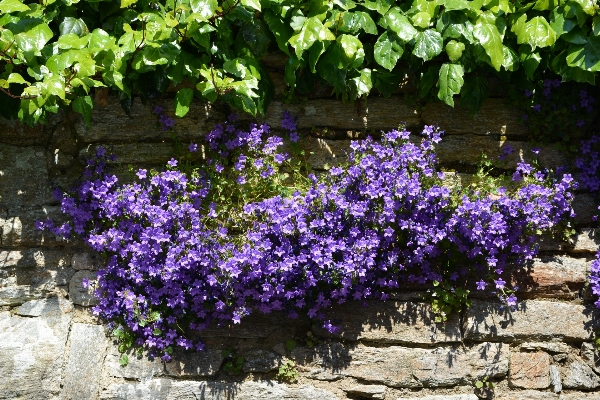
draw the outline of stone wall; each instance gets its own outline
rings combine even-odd
[[[116,101],[106,101],[94,112],[90,129],[73,115],[59,115],[46,125],[29,128],[8,120],[0,120],[0,399],[233,399],[237,400],[364,399],[476,400],[480,396],[499,399],[600,399],[600,356],[592,343],[595,329],[600,328],[600,313],[591,306],[591,296],[585,284],[590,263],[600,244],[592,228],[593,196],[578,192],[575,202],[578,232],[570,243],[546,239],[541,241],[542,254],[525,271],[514,269],[507,276],[520,285],[518,311],[505,311],[491,298],[475,297],[472,308],[437,325],[419,287],[392,294],[390,301],[362,305],[348,304],[330,311],[344,322],[340,335],[328,334],[307,319],[289,320],[279,315],[253,315],[240,325],[209,329],[204,335],[208,350],[201,353],[178,353],[170,364],[131,354],[128,367],[120,367],[118,350],[102,324],[89,312],[96,299],[81,283],[84,278],[93,279],[103,260],[76,241],[66,242],[34,229],[34,222],[47,216],[62,218],[50,191],[55,184],[67,186],[81,173],[79,158],[100,144],[110,147],[119,157],[115,166],[126,179],[128,166],[160,166],[174,154],[171,132],[162,132],[150,107],[135,103],[130,117],[125,115]],[[438,149],[442,165],[457,172],[448,174],[453,180],[467,180],[483,151],[494,158],[507,143],[517,150],[509,161],[513,165],[532,147],[517,112],[508,108],[500,97],[487,100],[478,116],[472,120],[465,110],[434,103],[418,109],[399,96],[388,99],[372,97],[367,104],[346,104],[317,94],[301,104],[273,103],[265,119],[275,127],[286,107],[300,117],[300,129],[311,136],[305,142],[311,164],[317,171],[342,160],[351,139],[406,123],[415,132],[425,124],[437,124],[448,133]],[[224,111],[194,102],[190,116],[176,122],[175,132],[183,143],[197,140],[224,117]],[[222,349],[232,349],[245,359],[241,375],[231,376],[222,370]],[[299,379],[294,383],[278,383],[275,372],[287,359],[296,362]],[[542,149],[541,164],[547,167],[566,163],[565,156],[550,147]],[[473,383],[486,377],[497,384],[493,393],[476,391]],[[285,342],[293,338],[299,345],[290,351]],[[158,103],[172,113],[171,101]]]

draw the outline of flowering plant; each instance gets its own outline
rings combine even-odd
[[[252,125],[248,131],[237,128],[233,117],[209,133],[203,145],[192,144],[182,162],[172,159],[164,171],[138,170],[136,182],[123,184],[107,168],[108,156],[102,148],[89,160],[82,179],[71,191],[59,194],[63,210],[72,220],[58,227],[48,220],[39,225],[66,237],[74,233],[82,237],[94,250],[107,254],[107,267],[100,271],[96,293],[100,301],[93,311],[111,324],[125,351],[130,346],[148,349],[150,353],[168,360],[175,346],[203,349],[198,334],[212,322],[236,322],[253,312],[285,311],[292,319],[302,314],[321,320],[330,332],[338,328],[324,317],[326,308],[349,300],[386,299],[390,291],[412,283],[432,287],[433,304],[440,320],[469,302],[466,284],[473,270],[483,277],[476,285],[480,291],[492,284],[506,304],[514,305],[517,298],[500,276],[506,266],[532,258],[536,254],[535,235],[557,228],[573,212],[570,204],[574,182],[570,175],[558,175],[522,162],[503,187],[451,188],[444,186],[444,174],[437,170],[435,144],[441,141],[441,131],[426,126],[421,141],[414,144],[405,128],[384,133],[380,143],[370,138],[352,143],[347,165],[332,168],[320,177],[310,174],[302,179],[304,168],[283,151],[284,138],[273,133],[267,125]],[[300,140],[294,120],[286,113],[283,124],[291,145]],[[205,146],[205,157],[200,164],[191,162],[201,158],[200,146]]]

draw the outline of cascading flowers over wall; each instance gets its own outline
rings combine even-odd
[[[369,139],[352,143],[347,164],[334,167],[320,176],[302,174],[302,163],[283,149],[301,157],[296,123],[287,113],[281,125],[289,132],[285,140],[265,125],[251,125],[249,130],[239,130],[233,117],[209,133],[204,144],[190,144],[188,156],[170,162],[164,171],[139,170],[134,183],[123,183],[107,169],[108,156],[102,147],[90,161],[79,183],[66,193],[58,192],[63,211],[72,219],[60,227],[47,220],[39,225],[61,236],[80,235],[92,249],[107,254],[107,267],[100,271],[96,293],[100,301],[93,311],[107,321],[120,340],[122,352],[133,346],[169,360],[175,346],[202,350],[201,332],[211,323],[238,322],[251,313],[282,311],[292,318],[304,315],[321,320],[330,332],[338,328],[324,316],[326,309],[349,300],[386,299],[389,292],[412,284],[426,285],[434,290],[433,305],[439,319],[468,303],[467,281],[477,275],[477,289],[496,291],[508,306],[516,304],[514,293],[501,276],[507,266],[522,263],[536,255],[535,236],[559,228],[573,212],[570,204],[575,183],[569,174],[560,175],[520,162],[512,178],[504,179],[501,187],[477,190],[444,187],[443,173],[438,171],[435,147],[441,140],[441,132],[426,126],[419,141],[400,128],[383,134],[381,142]]]

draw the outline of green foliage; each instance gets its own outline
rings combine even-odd
[[[242,371],[244,360],[245,360],[243,356],[236,355],[235,351],[231,349],[227,349],[222,351],[222,355],[225,360],[223,364],[223,370],[231,375],[239,375]]]
[[[486,74],[495,73],[506,82],[536,81],[549,72],[559,74],[563,80],[594,83],[600,67],[600,21],[597,2],[578,0],[540,1],[394,0],[185,0],[163,1],[135,0],[43,0],[38,3],[19,0],[1,0],[0,6],[0,102],[18,101],[19,106],[4,107],[2,113],[31,124],[45,119],[48,112],[55,113],[62,107],[70,107],[90,122],[93,89],[107,87],[118,92],[124,108],[128,110],[134,97],[139,97],[143,102],[164,94],[169,87],[187,83],[177,93],[175,101],[176,116],[184,117],[194,96],[212,102],[219,99],[250,114],[264,113],[275,92],[268,71],[260,62],[266,53],[278,49],[289,56],[285,77],[290,93],[305,94],[318,82],[330,84],[337,95],[350,100],[367,95],[373,88],[387,96],[393,94],[394,84],[408,71],[421,77],[419,92],[421,97],[437,97],[452,106],[456,94],[475,113],[487,95]]]
[[[474,386],[478,389],[484,389],[493,390],[495,387],[495,383],[489,381],[489,376],[485,376],[481,379],[476,381]]]
[[[279,368],[278,372],[276,376],[279,381],[292,383],[298,380],[299,376],[297,369],[296,363],[292,360],[285,360]]]

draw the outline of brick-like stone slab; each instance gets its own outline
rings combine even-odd
[[[574,358],[564,367],[562,369],[562,384],[565,389],[573,389],[592,390],[600,387],[600,377],[594,373],[591,367],[579,358]]]
[[[12,316],[8,313],[0,313],[0,398],[9,399],[52,399],[59,395],[61,388],[61,375],[68,332],[72,316],[72,312],[66,312],[58,303],[49,305],[41,316],[32,318],[28,317]]]
[[[577,252],[589,252],[594,253],[600,250],[600,229],[594,229],[584,228],[573,237],[571,239],[573,243],[573,247],[572,251]]]
[[[322,345],[312,349],[299,348],[292,351],[292,356],[302,368],[298,368],[310,378],[322,380],[332,380],[342,377],[351,377],[364,382],[377,383],[399,388],[440,387],[455,386],[461,384],[471,384],[476,380],[486,376],[490,378],[506,376],[508,369],[508,345],[499,343],[483,343],[468,349],[457,347],[441,347],[434,349],[410,348],[396,346],[384,347],[370,347],[362,345],[345,348],[339,345]]]
[[[458,394],[456,395],[429,395],[421,397],[404,397],[398,398],[395,400],[478,400],[479,398],[474,394]]]
[[[558,400],[560,395],[553,393],[549,392],[529,390],[524,391],[502,392],[496,394],[495,400]]]
[[[511,311],[499,304],[477,301],[473,301],[473,305],[466,311],[464,333],[466,340],[516,342],[553,340],[572,341],[582,341],[591,340],[600,317],[599,311],[592,307],[557,302],[529,300],[519,303],[516,311]]]
[[[361,340],[385,343],[408,344],[428,344],[461,342],[460,322],[458,314],[454,313],[445,324],[435,324],[431,306],[425,303],[387,301],[383,302],[369,302],[365,307],[359,302],[350,301],[340,306],[334,306],[330,312],[332,318],[341,321],[339,328],[336,333],[330,333],[318,324],[313,325],[313,330],[317,335],[352,340]]]
[[[69,296],[71,301],[75,304],[85,306],[93,306],[98,304],[99,300],[94,294],[95,288],[97,281],[97,272],[85,270],[81,270],[76,272],[69,282]],[[87,287],[83,284],[86,279],[88,283]]]
[[[224,400],[232,399],[239,400],[316,400],[340,400],[333,392],[307,385],[292,387],[274,381],[263,381],[235,383],[180,381],[165,379],[154,379],[139,383],[113,383],[103,390],[98,398],[102,400],[175,400],[185,399]]]
[[[30,248],[32,249],[20,250],[4,249],[0,250],[0,268],[43,268],[52,269],[65,268],[70,265],[70,252],[67,250],[57,250],[45,248]]]
[[[526,389],[547,389],[550,385],[550,356],[544,352],[535,352],[533,353],[512,353],[510,359],[510,366],[509,383],[512,387]]]
[[[61,397],[65,400],[70,400],[91,399],[95,398],[100,387],[100,380],[104,359],[106,354],[107,342],[103,326],[75,323],[71,328],[69,339],[69,347],[67,363],[64,370],[64,384]]]

